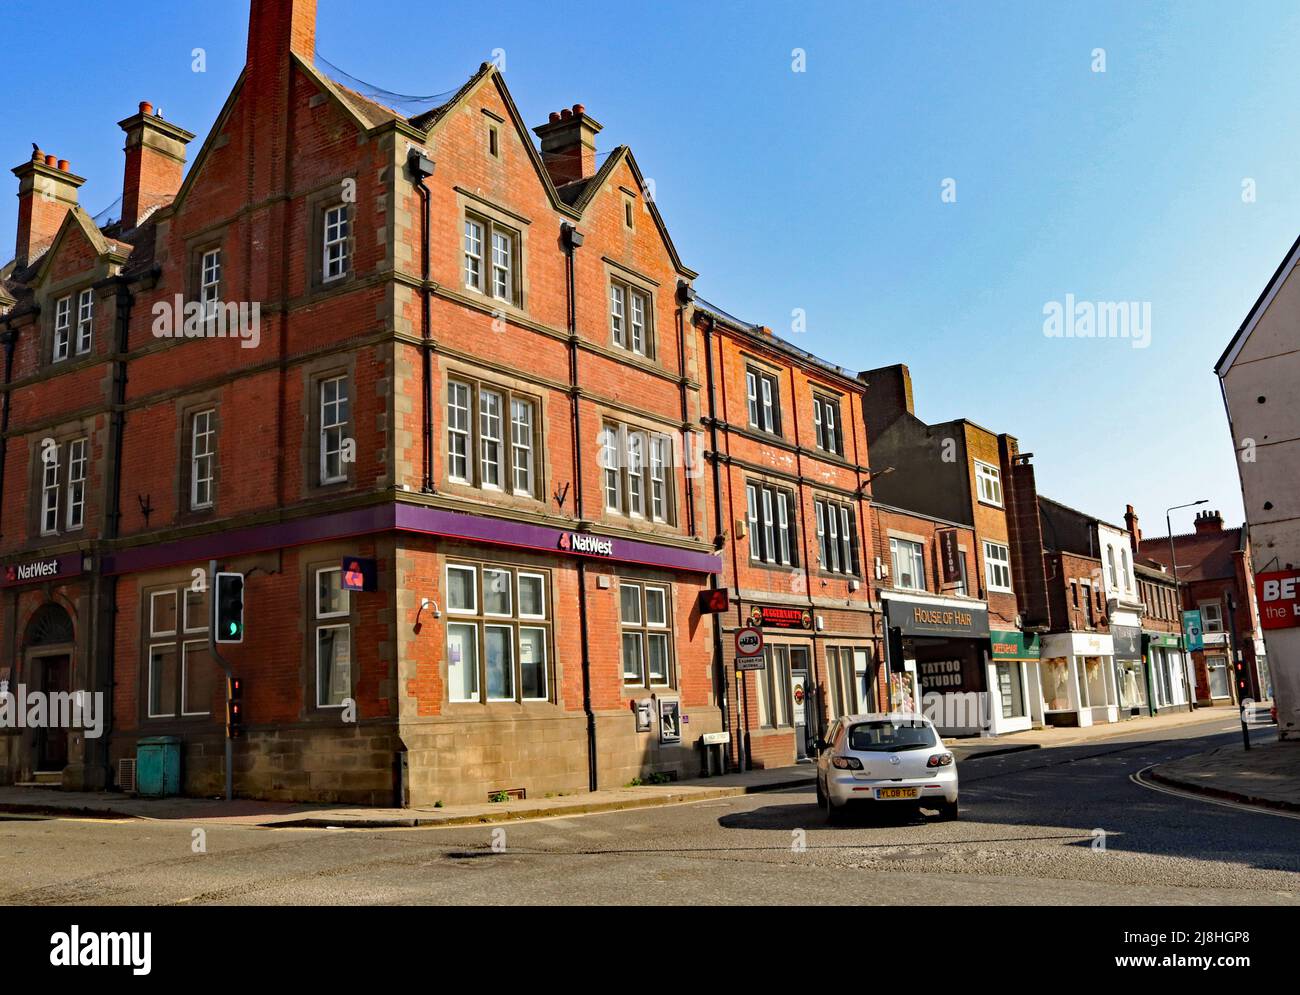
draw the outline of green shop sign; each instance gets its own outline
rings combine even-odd
[[[1027,634],[1017,631],[990,630],[990,637],[993,661],[1039,660],[1040,656],[1040,636],[1036,634]]]
[[[1143,633],[1149,647],[1177,649],[1181,647],[1181,638],[1176,634],[1165,634]]]

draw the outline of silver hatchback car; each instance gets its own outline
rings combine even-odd
[[[821,744],[817,762],[817,800],[831,821],[837,821],[851,802],[909,802],[920,807],[937,808],[942,819],[955,820],[959,817],[957,764],[951,752],[947,750],[932,723],[925,716],[901,713],[873,713],[841,717],[833,722]]]

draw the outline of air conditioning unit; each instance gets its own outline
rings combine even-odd
[[[118,786],[124,793],[136,793],[136,758],[122,758],[118,760],[117,775]]]

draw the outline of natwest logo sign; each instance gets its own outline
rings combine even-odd
[[[565,532],[560,535],[558,546],[561,550],[578,554],[605,556],[613,556],[613,539],[584,533],[572,532]]]
[[[4,586],[12,586],[78,574],[81,569],[81,554],[73,554],[69,556],[55,557],[34,561],[5,565],[3,579]]]
[[[1276,629],[1300,626],[1300,569],[1257,574],[1255,579],[1261,619],[1261,626],[1265,629]]]

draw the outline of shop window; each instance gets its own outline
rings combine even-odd
[[[793,722],[793,711],[790,663],[790,647],[783,645],[769,645],[764,648],[765,669],[753,672],[758,690],[759,720],[761,726],[773,728],[790,727]]]
[[[781,435],[781,425],[779,405],[779,386],[776,376],[751,367],[746,372],[746,385],[749,426],[776,435]]]
[[[447,475],[452,482],[469,484],[489,491],[502,491],[519,496],[536,497],[539,492],[536,454],[539,446],[538,407],[534,398],[478,381],[457,378],[448,381],[447,406]]]
[[[144,676],[146,711],[148,718],[204,718],[211,714],[213,698],[219,687],[221,675],[210,654],[207,636],[208,624],[208,603],[206,590],[198,591],[187,585],[149,591],[145,627],[148,667]]]
[[[787,566],[797,566],[799,561],[795,510],[795,495],[791,491],[759,483],[746,484],[749,551],[751,561]]]
[[[975,465],[979,501],[1001,507],[1003,503],[1002,487],[999,468],[991,464],[976,460]]]
[[[1045,711],[1065,711],[1070,709],[1070,671],[1068,658],[1048,658],[1041,661],[1040,670]]]
[[[996,592],[1012,593],[1011,578],[1008,547],[994,542],[984,541],[983,545],[985,566],[985,579],[987,590]]]
[[[926,590],[926,584],[923,555],[922,543],[891,537],[890,543],[892,578],[894,588],[909,590]]]
[[[853,576],[858,573],[856,530],[853,509],[848,505],[821,499],[814,501],[817,523],[817,533],[821,570]]]
[[[352,670],[350,606],[350,592],[341,587],[341,566],[316,569],[314,573],[315,662],[316,668],[316,707],[321,708],[342,707],[352,696]]]
[[[502,564],[449,563],[446,568],[446,603],[450,618],[446,626],[448,699],[452,702],[518,702],[551,700],[550,662],[552,639],[552,620],[545,573]]]
[[[600,439],[600,463],[603,473],[606,511],[631,517],[675,525],[674,489],[670,484],[669,468],[671,464],[672,444],[668,436],[613,422],[606,422],[602,429]]]
[[[840,401],[814,394],[813,401],[813,410],[816,446],[821,450],[843,456],[843,440],[840,416]]]
[[[671,685],[673,672],[672,655],[671,594],[668,587],[620,580],[619,590],[620,606],[622,672],[624,685],[630,687],[666,687]]]
[[[875,710],[876,693],[870,672],[870,654],[866,648],[838,647],[828,647],[826,651],[829,700],[832,718],[837,718],[847,715],[861,714]]]

